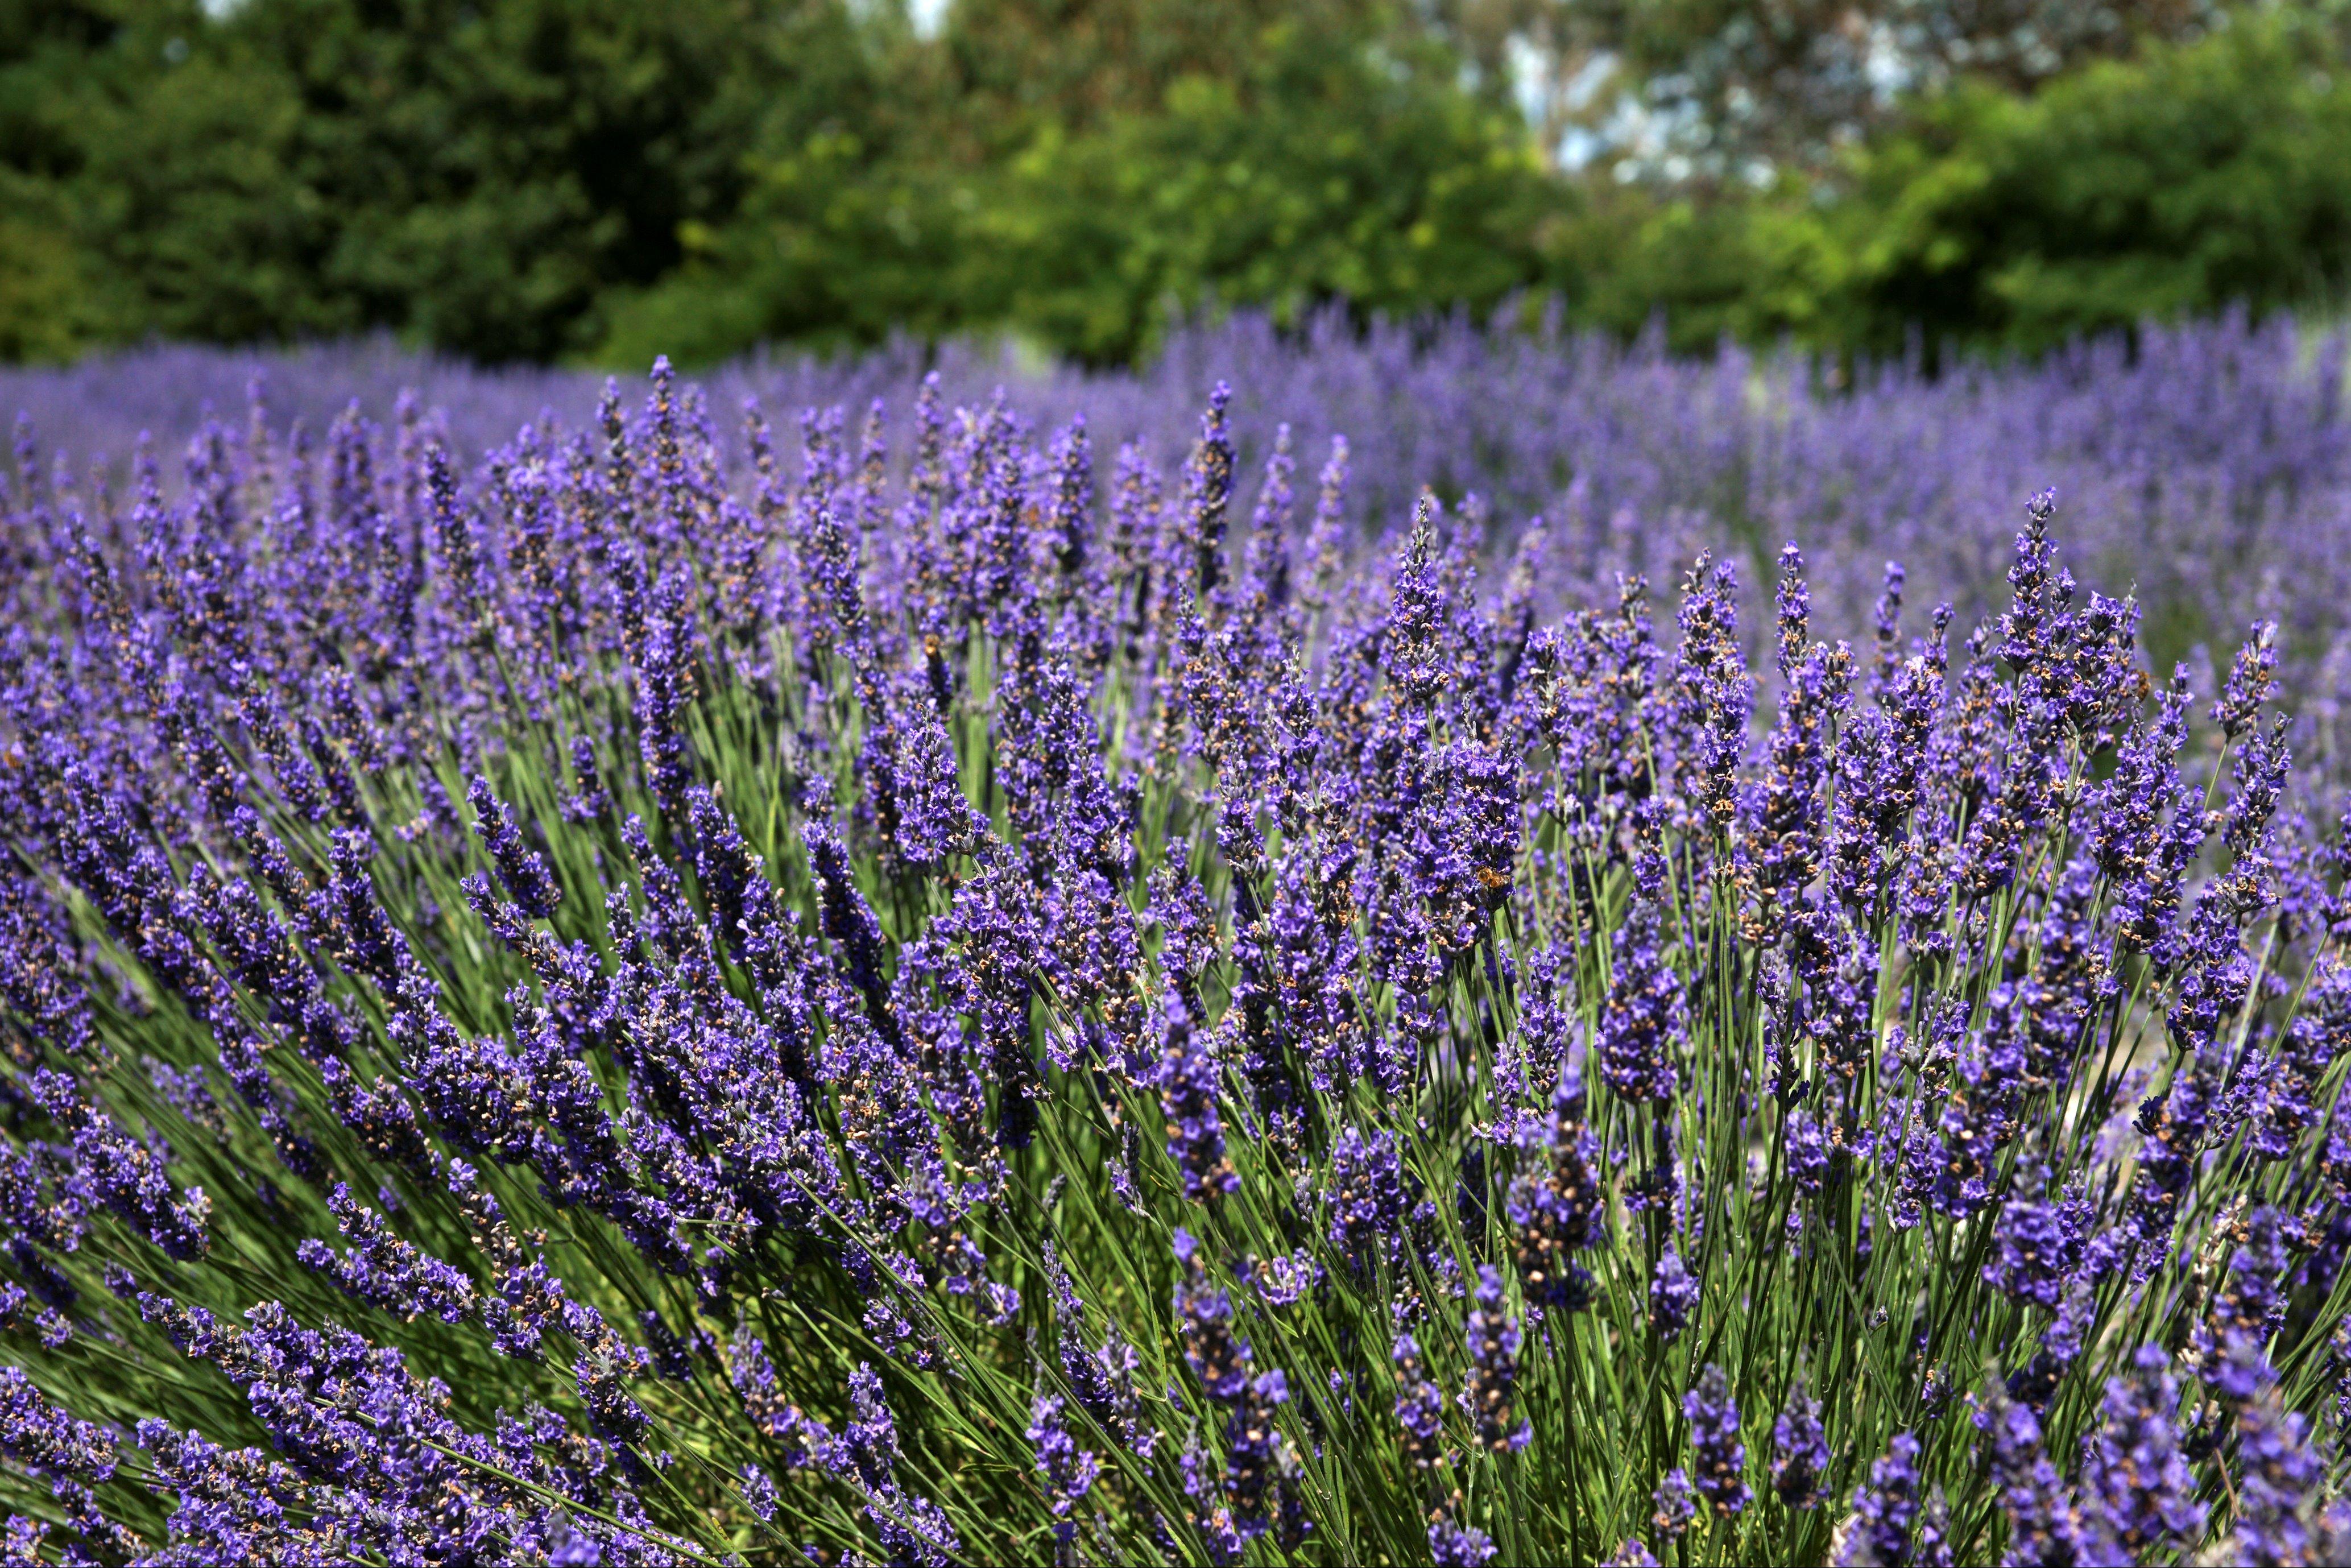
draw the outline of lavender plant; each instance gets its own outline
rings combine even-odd
[[[2280,317],[2192,322],[2078,343],[2033,361],[1952,367],[1933,377],[1903,361],[1840,370],[1793,353],[1750,355],[1728,345],[1710,361],[1671,357],[1654,338],[1625,345],[1515,307],[1491,319],[1357,323],[1332,310],[1286,332],[1249,313],[1177,329],[1151,365],[1113,374],[1033,364],[994,343],[898,341],[859,356],[752,358],[711,371],[712,406],[731,412],[747,393],[781,411],[900,401],[935,361],[947,402],[982,407],[998,388],[1045,440],[1082,414],[1106,472],[1129,440],[1172,466],[1189,449],[1202,389],[1228,378],[1237,468],[1259,474],[1287,421],[1304,491],[1334,435],[1351,441],[1348,521],[1402,522],[1424,486],[1447,498],[1458,520],[1485,517],[1495,580],[1522,548],[1533,608],[1545,621],[1612,593],[1618,570],[1668,586],[1700,549],[1764,567],[1787,541],[1802,547],[1823,622],[1851,634],[1869,618],[1887,558],[1904,562],[1914,604],[1954,603],[1962,631],[1996,612],[2025,476],[2064,493],[2068,555],[2077,574],[2147,604],[2141,639],[2159,676],[2185,657],[2206,686],[2253,619],[2278,624],[2301,774],[2346,778],[2339,718],[2351,685],[2351,434],[2343,340]],[[270,353],[166,345],[56,369],[0,368],[0,411],[26,410],[82,471],[92,460],[123,461],[144,431],[172,454],[216,411],[232,419],[258,377],[274,409],[323,433],[356,400],[371,417],[397,423],[407,387],[444,415],[453,448],[484,451],[550,410],[566,422],[591,421],[601,380],[580,371],[472,368],[371,342]]]
[[[142,452],[121,489],[57,478],[25,443],[6,526],[0,1097],[0,1562],[157,1563],[1311,1563],[2341,1561],[2351,1542],[2340,1439],[2351,1396],[2351,981],[2346,841],[2294,785],[2272,634],[2257,630],[2224,683],[2147,669],[2137,604],[2077,588],[2045,493],[2029,507],[1996,616],[1904,622],[1897,570],[1862,646],[1818,635],[1803,557],[1781,554],[1774,623],[1752,671],[1738,571],[1701,555],[1668,608],[1637,575],[1554,616],[1541,549],[1489,560],[1481,518],[1428,498],[1374,551],[1343,549],[1351,463],[1278,438],[1249,481],[1218,388],[1176,473],[1129,444],[1100,482],[1088,425],[1033,428],[1004,402],[805,414],[794,464],[754,406],[729,458],[701,395],[659,369],[642,409],[610,392],[586,429],[542,419],[471,463],[422,414],[382,431],[349,413],[317,441],[204,427],[172,485]]]

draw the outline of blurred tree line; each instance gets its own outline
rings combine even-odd
[[[925,27],[896,0],[0,0],[0,357],[46,360],[154,336],[239,342],[382,331],[486,361],[715,359],[768,340],[846,346],[888,334],[1001,330],[1097,362],[1144,353],[1176,313],[1251,304],[1287,318],[1331,298],[1389,315],[1559,295],[1575,319],[1630,332],[1660,317],[1675,341],[1701,347],[1725,333],[1880,353],[1922,332],[1930,345],[2032,349],[2078,330],[2225,306],[2334,306],[2351,250],[2351,57],[2340,0],[2235,5],[2164,0],[954,0]]]

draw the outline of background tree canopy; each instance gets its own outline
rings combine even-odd
[[[881,0],[0,0],[0,356],[47,360],[151,337],[265,342],[379,330],[489,361],[714,360],[769,340],[827,345],[999,329],[1097,363],[1144,354],[1175,314],[1250,303],[1287,319],[1332,298],[1391,316],[1558,294],[1576,319],[1631,331],[1659,316],[1677,342],[1787,335],[1834,350],[2036,347],[2087,329],[2244,304],[2330,308],[2342,290],[2351,207],[2351,89],[2340,5],[1784,0],[1739,6],[1687,0],[956,0],[928,31]]]

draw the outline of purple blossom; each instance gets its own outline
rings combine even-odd
[[[1424,1470],[1432,1467],[1443,1454],[1444,1396],[1426,1376],[1417,1343],[1409,1333],[1399,1333],[1395,1342],[1391,1358],[1395,1366],[1398,1390],[1395,1403],[1395,1414],[1402,1432],[1403,1450],[1411,1463]]]
[[[1653,1490],[1651,1524],[1664,1540],[1669,1542],[1678,1542],[1696,1520],[1698,1506],[1695,1488],[1687,1471],[1680,1466],[1667,1472]]]
[[[1598,1028],[1597,1045],[1602,1077],[1612,1092],[1629,1101],[1646,1101],[1661,1106],[1672,1101],[1678,1081],[1677,1065],[1687,1049],[1682,982],[1663,955],[1662,912],[1647,898],[1637,899],[1614,954],[1614,975]]]
[[[1180,1002],[1171,998],[1166,1006],[1164,1043],[1155,1075],[1167,1131],[1167,1153],[1182,1174],[1187,1194],[1200,1200],[1238,1190],[1238,1177],[1228,1158],[1218,1105],[1221,1074],[1217,1062],[1195,1033]]]
[[[1788,1402],[1774,1422],[1771,1485],[1781,1501],[1790,1509],[1809,1509],[1818,1505],[1831,1457],[1821,1418],[1820,1406],[1801,1381],[1790,1393]]]
[[[1563,1071],[1552,1097],[1550,1126],[1536,1122],[1531,1134],[1522,1135],[1522,1155],[1527,1156],[1507,1191],[1503,1213],[1515,1232],[1518,1269],[1530,1297],[1546,1306],[1575,1308],[1585,1301],[1587,1276],[1573,1254],[1600,1239],[1602,1221],[1596,1143],[1583,1124],[1583,1094],[1580,1078],[1572,1065]]]
[[[1211,1399],[1228,1402],[1239,1398],[1247,1384],[1252,1355],[1246,1342],[1237,1340],[1232,1333],[1233,1305],[1228,1292],[1210,1283],[1196,1239],[1180,1229],[1174,1234],[1174,1249],[1184,1276],[1177,1285],[1175,1306],[1187,1363]]]
[[[2010,1559],[2034,1568],[2063,1568],[2085,1561],[2089,1549],[2072,1494],[2044,1450],[2043,1432],[2032,1410],[2022,1404],[1998,1400],[1975,1421],[1983,1431],[1988,1461],[2008,1525]]]
[[[1062,1425],[1061,1415],[1066,1401],[1057,1396],[1039,1396],[1026,1436],[1036,1448],[1036,1467],[1043,1478],[1055,1523],[1056,1540],[1065,1551],[1074,1540],[1076,1527],[1071,1517],[1075,1507],[1084,1500],[1101,1472],[1101,1464],[1092,1451],[1080,1448]]]
[[[1018,376],[942,344],[903,439],[873,400],[904,357],[760,370],[805,414],[795,464],[752,410],[736,457],[668,367],[579,431],[526,406],[482,442],[477,406],[337,419],[316,452],[270,423],[200,422],[182,468],[44,463],[26,435],[0,490],[0,1325],[26,1369],[7,1385],[9,1551],[66,1561],[592,1562],[645,1568],[790,1547],[904,1563],[997,1560],[1039,1545],[1223,1562],[1324,1555],[1585,1556],[1625,1477],[1580,1462],[1545,1471],[1557,1507],[1502,1511],[1539,1424],[1614,1434],[1656,1490],[1647,1536],[1616,1551],[1915,1562],[2338,1557],[2346,1526],[2314,1471],[2341,1379],[2333,1286],[2351,1249],[2351,1113],[2319,1103],[2344,1049],[2344,877],[2325,698],[2350,652],[2325,508],[2351,468],[2335,375],[2278,327],[2147,329],[2130,363],[2103,347],[1932,382],[1896,366],[1825,400],[1787,361],[1684,362],[1528,325],[1495,333],[1176,328],[1163,368],[1105,377]],[[2143,673],[2140,606],[2074,581],[2043,491],[2013,541],[1988,533],[2036,464],[2068,492],[2068,559],[2139,562],[2150,626],[2264,622],[2224,682],[2200,655],[2160,690]],[[1703,555],[1672,606],[1650,592],[1728,534],[1721,500],[1810,550],[1783,557],[1774,626],[1742,642],[1732,572]],[[1832,1403],[1797,1378],[1876,1358],[1918,1407],[1888,1413],[1873,1375]],[[1343,423],[1309,524],[1294,460]],[[1740,1396],[1780,1402],[1750,1479]],[[2223,517],[2254,570],[2213,570],[2208,519]],[[1231,529],[1240,465],[1263,475],[1245,536]],[[1094,434],[1132,434],[1097,496]],[[1225,357],[1253,382],[1196,396]],[[1911,637],[1902,599],[1946,596]]]
[[[1855,1492],[1853,1514],[1837,1560],[1842,1563],[1882,1563],[1896,1568],[1926,1568],[1929,1564],[1949,1564],[1949,1559],[1940,1537],[1932,1500],[1922,1497],[1918,1442],[1910,1433],[1896,1433],[1886,1456],[1872,1462],[1867,1484]]]
[[[2084,1206],[2074,1202],[2053,1203],[2015,1199],[2005,1205],[1997,1229],[1998,1254],[1982,1267],[1985,1281],[2013,1298],[2052,1310],[2059,1305],[2067,1279],[2082,1263],[2085,1240],[2082,1231]]]
[[[1649,1322],[1662,1341],[1668,1343],[1678,1337],[1698,1305],[1701,1292],[1700,1281],[1687,1271],[1676,1249],[1669,1246],[1659,1258],[1649,1291]]]
[[[306,1239],[296,1251],[302,1263],[326,1275],[356,1299],[405,1317],[430,1315],[450,1323],[460,1322],[475,1310],[475,1295],[471,1280],[460,1270],[393,1235],[382,1217],[354,1200],[345,1184],[337,1183],[326,1200],[343,1236],[354,1244],[351,1251],[339,1255],[316,1239]]]
[[[2181,1451],[2178,1429],[2179,1391],[2161,1348],[2148,1344],[2137,1351],[2130,1371],[2106,1381],[2098,1428],[2085,1445],[2078,1487],[2095,1549],[2136,1557],[2166,1544],[2193,1539],[2204,1521],[2204,1506],[2196,1500],[2196,1481]]]
[[[1489,1536],[1475,1528],[1462,1526],[1448,1521],[1440,1521],[1430,1525],[1428,1531],[1429,1547],[1436,1568],[1480,1568],[1494,1558],[1498,1549]]]
[[[1710,1363],[1701,1371],[1696,1385],[1682,1396],[1683,1416],[1690,1423],[1694,1464],[1694,1485],[1718,1515],[1729,1518],[1742,1512],[1752,1496],[1744,1481],[1745,1447],[1738,1438],[1740,1416],[1727,1377],[1719,1366]]]
[[[1343,1129],[1332,1146],[1330,1189],[1332,1216],[1328,1232],[1331,1244],[1351,1257],[1387,1251],[1402,1236],[1402,1227],[1412,1205],[1412,1195],[1394,1136],[1376,1127],[1367,1134],[1352,1127]]]
[[[1523,1337],[1517,1320],[1508,1312],[1501,1275],[1492,1267],[1480,1265],[1471,1310],[1464,1326],[1471,1362],[1461,1400],[1479,1444],[1497,1451],[1523,1449],[1531,1439],[1531,1426],[1523,1420],[1512,1425],[1519,1359]]]

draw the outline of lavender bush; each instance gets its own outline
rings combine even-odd
[[[2077,571],[2149,607],[2142,635],[2159,672],[2188,657],[2209,685],[2204,647],[2221,663],[2252,619],[2281,625],[2281,678],[2294,695],[2304,763],[2343,778],[2341,710],[2351,685],[2351,437],[2343,345],[2278,317],[2258,326],[2232,318],[2085,343],[2030,364],[1962,368],[1931,380],[1900,362],[1865,369],[1851,386],[1801,355],[1751,356],[1728,346],[1712,364],[1669,357],[1653,339],[1628,347],[1540,320],[1533,330],[1491,329],[1465,319],[1357,329],[1330,315],[1289,336],[1242,315],[1173,332],[1165,353],[1142,371],[1091,375],[977,343],[897,344],[862,358],[751,360],[713,372],[711,406],[726,412],[755,392],[773,410],[900,402],[933,359],[948,404],[980,407],[1000,384],[1013,411],[1047,432],[1082,413],[1106,455],[1131,438],[1171,467],[1189,450],[1201,391],[1221,378],[1233,383],[1236,464],[1255,473],[1282,421],[1308,454],[1343,434],[1353,445],[1350,517],[1374,535],[1406,517],[1424,486],[1501,535],[1534,515],[1549,523],[1540,588],[1545,615],[1610,594],[1620,570],[1668,585],[1701,548],[1768,577],[1782,544],[1804,549],[1823,615],[1846,630],[1865,624],[1886,559],[1903,560],[1918,603],[1951,600],[1966,625],[1995,611],[2022,486],[2050,485],[2066,498],[2065,535]],[[212,412],[235,422],[257,376],[272,408],[322,434],[354,399],[376,420],[396,423],[401,390],[416,387],[462,452],[486,451],[547,411],[572,425],[591,420],[601,378],[553,371],[483,371],[372,343],[275,355],[167,346],[61,370],[0,370],[0,416],[26,411],[80,474],[92,460],[124,461],[142,430],[174,453]],[[747,461],[730,427],[719,435],[731,464]]]
[[[114,483],[68,482],[26,444],[9,503],[0,895],[3,1562],[174,1563],[1275,1563],[2342,1561],[2351,1213],[2351,907],[2344,834],[2293,785],[2276,626],[2259,624],[2219,680],[2150,670],[2137,602],[2077,588],[2045,492],[2011,532],[2005,592],[1980,621],[1907,610],[1898,569],[1842,640],[1792,545],[1760,618],[1729,557],[1594,586],[1553,520],[1489,546],[1481,509],[1425,498],[1379,549],[1357,552],[1356,445],[1279,431],[1244,467],[1221,386],[1173,472],[1132,443],[1098,467],[1093,426],[919,391],[910,425],[812,412],[789,461],[756,411],[722,444],[700,395],[659,371],[643,409],[533,423],[476,462],[432,419],[340,416],[314,445],[255,421],[199,428],[172,484],[142,455]],[[2214,435],[2220,467],[2293,447],[2282,496],[2340,482],[2313,398],[2306,447]]]

